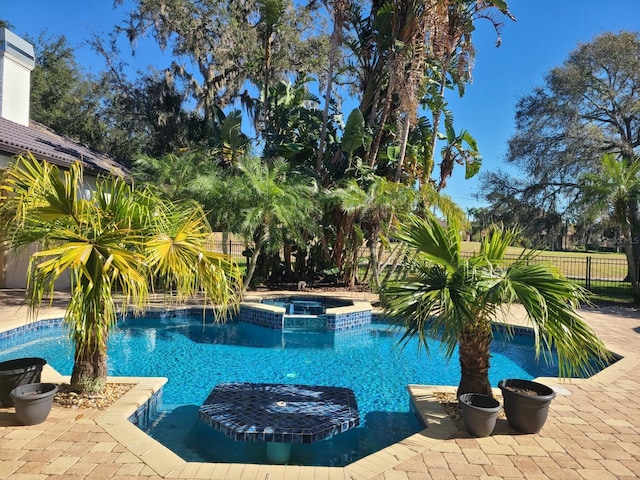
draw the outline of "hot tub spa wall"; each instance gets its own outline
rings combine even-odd
[[[371,323],[372,313],[372,306],[367,302],[356,302],[349,300],[337,298],[323,297],[298,296],[294,297],[272,297],[269,301],[288,302],[293,299],[303,301],[319,301],[327,306],[324,316],[326,331],[339,331],[353,328]],[[256,302],[242,302],[240,306],[239,320],[275,329],[282,329],[285,311],[283,307],[255,301]]]

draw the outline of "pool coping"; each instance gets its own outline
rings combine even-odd
[[[113,404],[95,417],[95,422],[125,449],[138,458],[157,474],[167,478],[207,478],[232,479],[245,478],[245,472],[251,472],[247,478],[265,478],[278,472],[287,477],[291,472],[292,478],[317,478],[358,480],[373,478],[395,467],[401,463],[438,446],[443,441],[455,435],[458,429],[436,397],[436,393],[455,393],[456,386],[408,385],[409,397],[415,411],[421,418],[426,428],[402,440],[343,467],[331,467],[193,462],[188,462],[146,434],[128,419],[138,411],[163,387],[168,379],[160,377],[119,377],[109,376],[108,381],[112,383],[134,383],[133,388]],[[562,386],[584,384],[605,386],[640,366],[640,355],[630,352],[618,351],[614,353],[620,358],[614,364],[587,379],[562,379],[555,377],[540,377],[534,380],[547,384],[561,395],[569,393]],[[43,371],[43,381],[57,383],[68,383],[70,377],[61,375],[46,364]]]

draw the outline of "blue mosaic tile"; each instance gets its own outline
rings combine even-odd
[[[360,420],[355,394],[352,390],[340,387],[253,383],[221,383],[213,389],[199,410],[198,415],[199,420],[224,434],[234,440],[309,444],[358,427]]]
[[[57,319],[42,320],[34,322],[31,322],[19,327],[5,331],[0,332],[0,340],[2,343],[3,347],[7,348],[24,343],[25,335],[42,334],[46,334],[48,330],[60,327],[63,323],[63,319],[59,318]]]
[[[141,429],[146,429],[158,415],[159,408],[162,404],[163,388],[161,388],[155,392],[147,401],[140,405],[134,413],[129,416],[128,421],[135,425]]]
[[[311,296],[276,296],[263,301],[265,305],[275,306],[284,309],[283,313],[275,312],[253,305],[241,304],[238,320],[252,323],[274,329],[293,329],[321,331],[338,331],[356,328],[371,323],[372,316],[371,307],[360,311],[345,313],[330,313],[327,309],[354,306],[353,301],[339,298]]]

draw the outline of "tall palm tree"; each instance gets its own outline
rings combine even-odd
[[[500,319],[505,307],[517,303],[522,305],[533,328],[536,355],[542,354],[545,358],[553,350],[557,351],[560,377],[570,376],[577,372],[590,372],[597,362],[604,362],[609,356],[602,342],[580,317],[577,309],[584,298],[584,291],[564,277],[552,266],[532,261],[531,255],[524,255],[512,262],[506,262],[504,256],[507,248],[516,237],[515,231],[495,229],[483,240],[479,253],[467,259],[461,255],[461,241],[458,226],[453,220],[443,227],[435,216],[427,212],[425,218],[414,217],[399,237],[415,252],[410,276],[384,285],[382,295],[387,313],[401,322],[405,329],[403,340],[416,336],[421,340],[420,344],[428,348],[427,338],[440,337],[447,354],[452,357],[458,345],[461,370],[461,380],[457,390],[458,396],[465,393],[480,393],[492,396],[488,373],[490,365],[490,347],[493,336],[492,323]]]
[[[322,172],[323,162],[329,115],[329,107],[331,103],[331,95],[333,84],[333,74],[336,62],[339,56],[339,49],[342,41],[343,31],[347,22],[347,15],[351,2],[350,0],[324,0],[323,3],[331,10],[333,22],[333,29],[330,40],[330,49],[328,62],[325,92],[325,100],[322,117],[322,122],[317,153],[316,169],[316,173],[319,177]]]
[[[503,25],[498,19],[500,14],[514,21],[516,20],[509,10],[506,0],[444,0],[438,2],[439,15],[431,33],[431,59],[432,87],[426,90],[429,98],[425,99],[432,112],[433,133],[429,150],[432,157],[431,162],[433,166],[441,118],[446,112],[445,92],[448,86],[456,86],[462,97],[466,85],[471,79],[475,50],[472,39],[477,20],[486,20],[490,22],[498,36],[496,46],[501,45],[501,32]],[[442,186],[446,182],[446,178],[451,175],[453,164],[444,158],[440,174]]]
[[[203,211],[195,203],[173,203],[157,197],[148,190],[137,190],[120,178],[110,177],[96,180],[95,188],[89,189],[80,162],[75,163],[65,172],[45,161],[41,162],[29,155],[19,157],[5,172],[0,183],[0,224],[7,247],[20,250],[37,241],[42,249],[31,256],[27,277],[27,287],[32,308],[37,309],[46,295],[53,299],[55,280],[67,274],[71,282],[71,297],[63,318],[75,346],[71,388],[81,392],[102,391],[107,379],[107,342],[110,331],[117,321],[119,311],[141,313],[148,306],[151,292],[160,287],[171,301],[182,301],[200,292],[204,297],[203,308],[209,305],[220,315],[234,308],[239,298],[240,271],[226,256],[205,250],[206,241],[211,232]]]

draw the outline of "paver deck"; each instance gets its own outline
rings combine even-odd
[[[562,381],[554,378],[542,379],[543,383],[554,386],[559,393],[551,406],[547,422],[539,434],[516,434],[500,418],[492,437],[472,438],[464,431],[457,430],[433,395],[434,391],[443,391],[443,387],[414,386],[410,389],[429,428],[394,445],[343,468],[266,465],[219,464],[185,462],[126,421],[127,412],[143,401],[158,385],[158,380],[145,380],[114,405],[105,411],[69,409],[54,407],[45,423],[28,427],[18,426],[12,409],[0,408],[0,479],[31,480],[80,479],[189,478],[231,480],[335,480],[519,479],[627,479],[640,477],[640,357],[640,311],[611,308],[603,311],[583,310],[583,316],[598,333],[612,351],[625,357],[610,368],[587,380]],[[28,312],[20,292],[0,290],[0,331],[25,324]],[[38,318],[58,318],[62,315],[63,301],[39,312]],[[44,377],[49,381],[61,381],[57,373],[45,366]],[[515,313],[510,319],[517,322],[521,321]]]

